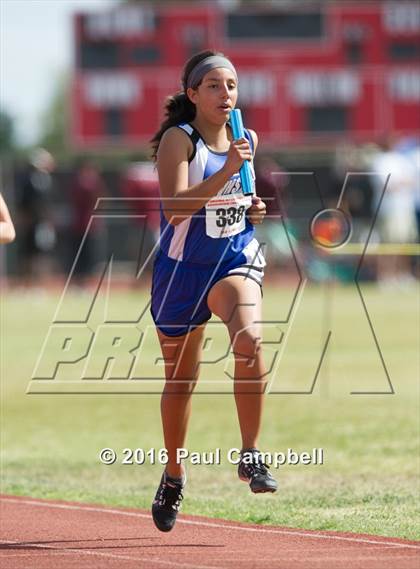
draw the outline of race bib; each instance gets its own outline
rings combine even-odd
[[[246,211],[252,204],[252,196],[247,196],[243,195],[239,177],[230,179],[216,196],[207,202],[206,207],[206,235],[212,238],[226,238],[237,234],[244,230],[246,225]]]

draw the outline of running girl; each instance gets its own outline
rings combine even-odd
[[[152,506],[153,520],[160,531],[170,531],[174,526],[186,479],[184,467],[176,462],[176,449],[184,446],[191,409],[191,398],[198,376],[205,325],[213,313],[227,326],[235,358],[234,392],[242,440],[242,459],[237,469],[240,479],[248,482],[253,492],[275,492],[277,484],[260,458],[257,449],[266,380],[261,348],[261,291],[265,261],[254,233],[254,225],[263,222],[266,206],[257,196],[244,196],[238,171],[245,160],[251,161],[257,145],[257,137],[254,131],[246,131],[246,138],[233,140],[228,120],[238,98],[238,78],[233,64],[221,54],[206,50],[194,56],[186,63],[182,79],[183,91],[169,98],[166,107],[167,118],[152,141],[159,177],[161,197],[161,225],[160,248],[154,263],[151,311],[157,330],[165,365],[166,381],[161,401],[161,412],[165,444],[169,458]]]

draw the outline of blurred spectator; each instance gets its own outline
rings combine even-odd
[[[73,279],[76,284],[83,285],[91,273],[95,262],[95,239],[100,228],[100,221],[96,217],[91,224],[87,233],[86,230],[88,226],[98,198],[105,196],[107,192],[101,176],[93,163],[88,159],[83,158],[77,165],[69,185],[69,199],[72,210],[72,221],[71,225],[72,233],[72,263],[76,260],[73,273]]]
[[[397,145],[396,149],[412,163],[413,170],[415,178],[414,189],[414,205],[416,221],[417,238],[417,242],[420,243],[420,142],[419,138],[409,137],[401,140]]]
[[[374,189],[372,181],[372,176],[365,172],[366,168],[363,159],[364,147],[358,147],[347,144],[342,144],[337,146],[335,156],[332,185],[335,198],[335,204],[331,207],[336,207],[337,202],[343,188],[343,184],[346,183],[343,201],[341,208],[345,210],[351,216],[353,237],[356,242],[365,243],[368,233],[371,228],[373,209],[374,193]]]
[[[52,188],[52,173],[55,167],[54,157],[46,150],[38,147],[32,154],[29,166],[20,184],[20,196],[17,204],[21,238],[20,244],[21,248],[22,262],[21,268],[24,284],[32,284],[35,279],[39,278],[44,267],[48,254],[52,252],[56,240],[51,208]]]
[[[413,161],[415,166],[416,178],[415,203],[415,208],[417,231],[417,242],[420,243],[420,144],[410,153],[410,156]]]
[[[390,138],[382,143],[381,149],[374,158],[372,164],[372,171],[378,175],[374,177],[375,189],[375,202],[378,206],[388,177],[389,178],[378,214],[377,225],[382,243],[401,244],[414,242],[416,238],[415,197],[417,181],[414,163],[400,152],[393,139]],[[379,266],[379,275],[384,285],[400,284],[404,285],[410,284],[414,277],[410,273],[410,266],[409,257],[395,253],[380,259]]]
[[[157,173],[153,164],[148,162],[138,162],[130,165],[123,174],[120,187],[120,192],[123,197],[128,198],[131,207],[136,215],[134,219],[135,224],[140,231],[140,235],[141,243],[136,242],[136,247],[140,245],[140,256],[137,251],[133,254],[133,258],[138,258],[139,267],[143,266],[158,240],[159,236],[160,212],[159,187]]]
[[[291,252],[289,240],[292,236],[286,234],[281,217],[285,215],[284,198],[282,192],[288,181],[288,177],[274,159],[266,155],[256,156],[254,164],[256,179],[256,193],[265,202],[266,206],[267,215],[262,225],[258,227],[258,233],[261,244],[264,245],[266,249],[265,253],[267,261],[272,266],[279,266],[284,264],[284,261],[291,258]],[[276,173],[275,177],[272,173]]]
[[[15,231],[13,223],[8,209],[3,197],[0,192],[0,244],[6,244],[12,242],[15,238]]]
[[[372,144],[357,145],[346,142],[342,142],[336,146],[334,162],[331,174],[331,193],[334,197],[334,203],[329,204],[331,208],[336,208],[340,195],[341,197],[340,208],[347,214],[351,224],[351,239],[353,243],[358,243],[363,247],[369,237],[370,243],[377,243],[379,238],[372,224],[374,217],[374,201],[375,191],[371,173],[369,171],[371,162],[369,158],[372,154],[376,155],[378,148]],[[344,281],[348,281],[354,279],[354,259],[345,255],[334,255],[333,269],[339,278]],[[367,255],[358,271],[358,279],[371,281],[377,279],[377,260]]]

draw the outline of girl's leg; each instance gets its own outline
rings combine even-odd
[[[207,302],[210,310],[220,318],[226,325],[228,329],[235,358],[235,375],[234,392],[242,438],[242,449],[257,448],[263,405],[263,400],[266,383],[265,375],[266,371],[264,365],[261,347],[261,294],[260,286],[255,281],[236,275],[232,275],[217,282],[210,291]]]
[[[199,373],[199,364],[205,327],[203,324],[183,337],[169,337],[157,330],[165,365],[166,382],[161,399],[161,414],[165,446],[168,452],[168,462],[166,466],[166,472],[170,477],[181,478],[183,474],[183,468],[181,464],[177,464],[176,459],[177,448],[184,447],[187,429],[191,411],[191,398]]]

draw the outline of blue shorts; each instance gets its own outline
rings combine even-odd
[[[264,272],[265,260],[257,241],[253,240],[247,250],[240,253],[232,259],[218,265],[207,265],[174,260],[165,255],[161,250],[157,253],[154,264],[151,297],[151,314],[158,329],[167,336],[182,336],[210,319],[212,314],[207,304],[207,297],[210,290],[216,282],[228,276],[237,275],[254,280],[262,287]]]

